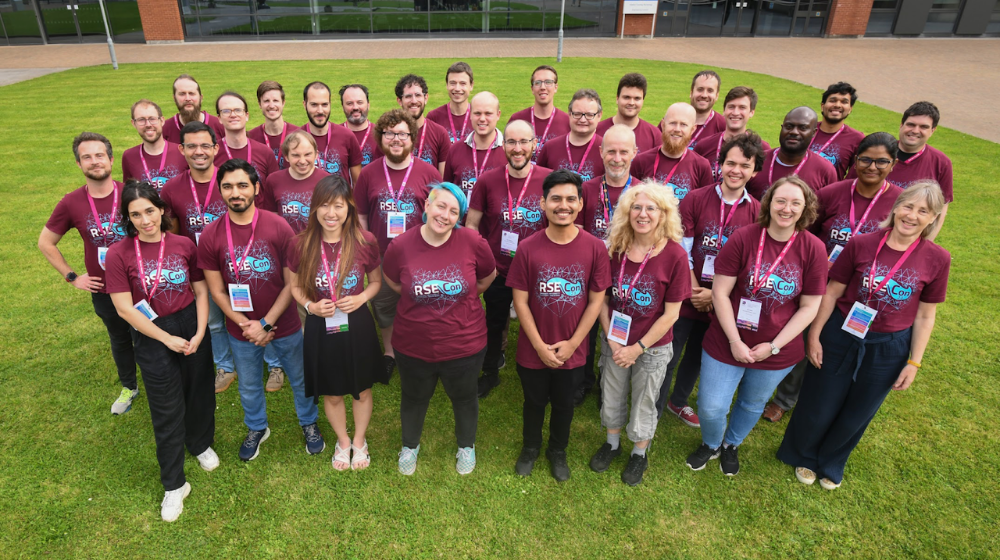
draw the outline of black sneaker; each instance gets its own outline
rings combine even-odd
[[[723,446],[721,451],[720,468],[723,473],[728,476],[735,476],[739,471],[738,447],[734,446],[727,447]]]
[[[239,450],[239,456],[242,461],[250,461],[258,457],[260,444],[268,438],[270,434],[269,426],[263,430],[249,430],[248,433]]]
[[[590,462],[590,467],[594,472],[601,473],[605,472],[610,466],[613,461],[621,454],[622,450],[620,445],[617,449],[612,449],[610,443],[604,443],[593,456]]]
[[[515,469],[516,473],[521,476],[526,477],[531,475],[534,465],[539,456],[540,452],[539,448],[530,448],[524,447],[522,450],[516,462]]]
[[[567,460],[565,451],[556,451],[551,449],[547,451],[547,457],[550,463],[551,474],[557,481],[562,482],[569,480],[571,475]]]
[[[308,454],[318,454],[325,450],[325,442],[318,427],[317,423],[313,423],[313,424],[302,426],[302,429],[306,444],[306,450]]]
[[[577,388],[576,392],[574,396],[574,406],[577,407],[581,405],[584,401],[589,390],[581,386],[581,387]]]
[[[697,471],[704,469],[708,461],[718,458],[720,454],[720,448],[712,449],[706,444],[703,443],[698,449],[688,456],[686,463],[692,470]]]
[[[383,358],[384,362],[384,366],[387,374],[387,378],[391,379],[394,370],[396,366],[396,361],[393,356],[384,355]]]
[[[644,455],[631,454],[628,462],[621,476],[622,481],[632,487],[636,486],[642,482],[644,473],[648,466],[648,457]]]
[[[481,399],[487,397],[493,388],[499,386],[500,382],[499,374],[495,372],[485,373],[478,378],[478,397]]]
[[[501,355],[498,366],[497,367],[498,370],[501,370],[506,367],[506,363],[507,365],[505,354],[501,354]]]

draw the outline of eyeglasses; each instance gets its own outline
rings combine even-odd
[[[530,145],[534,140],[532,139],[521,140],[513,139],[507,139],[503,142],[506,146],[511,148],[523,146],[526,147]]]
[[[536,80],[532,82],[532,87],[543,87],[541,86],[551,87],[558,83],[554,80]]]
[[[858,157],[857,160],[858,167],[863,168],[868,168],[874,163],[877,170],[885,170],[892,162],[892,160],[883,158],[875,159],[867,157]]]
[[[584,119],[590,121],[595,119],[599,113],[593,112],[574,112],[576,111],[570,113],[571,117],[575,120],[579,120]]]
[[[384,131],[382,136],[386,139],[391,140],[395,139],[406,140],[411,137],[411,133],[407,132]]]
[[[201,144],[187,143],[182,145],[186,150],[193,151],[199,148],[204,151],[208,151],[215,147],[215,144]]]
[[[661,210],[660,208],[654,205],[644,206],[636,204],[631,207],[631,211],[634,213],[639,214],[644,210],[650,215],[659,213]]]
[[[242,109],[237,108],[235,109],[223,109],[219,112],[221,116],[226,117],[231,115],[236,116],[240,116],[244,115],[246,111]]]
[[[140,126],[145,126],[148,124],[153,124],[157,122],[162,120],[162,117],[148,117],[150,118],[140,117],[142,118],[133,119],[134,123]]]

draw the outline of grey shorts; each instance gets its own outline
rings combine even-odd
[[[612,351],[606,339],[602,335],[601,346],[601,385],[603,401],[601,412],[602,425],[610,429],[620,429],[627,424],[626,432],[629,439],[634,442],[650,440],[655,434],[658,421],[655,403],[666,372],[666,368],[673,355],[672,343],[649,348],[630,368],[622,368],[615,363],[612,357]],[[629,413],[628,405],[630,384],[632,405]]]
[[[390,288],[387,281],[383,281],[379,291],[370,301],[373,315],[381,330],[392,326],[395,318],[397,305],[400,298],[400,295]]]

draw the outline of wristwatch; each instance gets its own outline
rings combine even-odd
[[[74,271],[70,271],[65,275],[65,279],[68,283],[72,283],[76,280],[78,276]]]
[[[769,342],[769,343],[771,350],[771,355],[778,355],[780,351],[780,347],[779,349],[773,342]]]
[[[273,327],[273,325],[267,323],[265,319],[260,319],[260,322],[263,330],[268,333],[272,331]]]
[[[643,354],[646,353],[647,349],[647,347],[643,344],[641,340],[640,340],[636,342],[639,345],[641,349]]]

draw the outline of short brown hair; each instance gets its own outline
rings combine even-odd
[[[644,98],[647,92],[647,80],[641,73],[626,73],[620,80],[618,86],[616,96],[620,96],[622,89],[626,87],[630,87],[640,89]]]
[[[281,145],[281,152],[283,156],[287,158],[291,149],[298,146],[303,142],[310,144],[317,153],[318,151],[318,147],[313,136],[304,129],[298,129],[289,133]]]
[[[280,83],[270,80],[265,80],[259,85],[256,93],[259,104],[262,99],[263,95],[270,91],[280,91],[282,101],[285,101],[285,93]]]
[[[761,206],[758,223],[765,228],[769,227],[771,221],[770,208],[776,189],[781,186],[791,184],[800,188],[805,198],[805,205],[801,215],[795,226],[795,230],[799,232],[803,231],[813,223],[817,217],[817,210],[818,206],[816,194],[811,187],[796,175],[790,175],[777,179],[765,193],[761,201]]]
[[[83,132],[74,139],[72,147],[76,162],[80,163],[79,147],[81,143],[93,141],[101,142],[104,144],[108,158],[112,159],[113,155],[112,150],[112,146],[109,140],[104,136],[100,134],[91,132]]]
[[[403,122],[407,124],[411,137],[415,135],[418,127],[415,119],[406,111],[400,108],[396,108],[386,112],[381,115],[375,124],[375,134],[377,143],[380,147],[382,144],[383,133],[386,129],[390,129]]]
[[[724,107],[731,101],[744,97],[749,98],[751,111],[755,110],[758,100],[758,96],[752,88],[744,86],[736,86],[729,91],[725,97],[723,107]]]
[[[459,61],[452,64],[448,69],[446,73],[446,84],[449,75],[453,73],[466,73],[469,77],[470,83],[474,83],[473,73],[471,67],[466,63],[462,61]]]
[[[556,83],[558,83],[558,74],[555,68],[549,65],[540,65],[534,69],[531,75],[531,81],[533,86],[534,76],[538,71],[543,71],[543,70],[552,72],[554,74]]]
[[[134,112],[137,107],[145,105],[148,106],[152,106],[156,110],[158,117],[162,118],[163,114],[161,109],[159,105],[154,102],[147,99],[140,99],[132,105],[131,110],[131,116],[134,121]]]
[[[703,77],[709,77],[714,78],[717,82],[717,87],[721,89],[721,78],[717,72],[710,70],[704,70],[699,72],[693,77],[691,85],[691,90],[694,90],[695,85],[698,78]]]
[[[176,82],[182,79],[192,80],[196,85],[197,91],[199,95],[203,95],[200,88],[200,85],[194,77],[188,74],[181,74],[175,79],[172,85],[173,93],[176,94]]]

